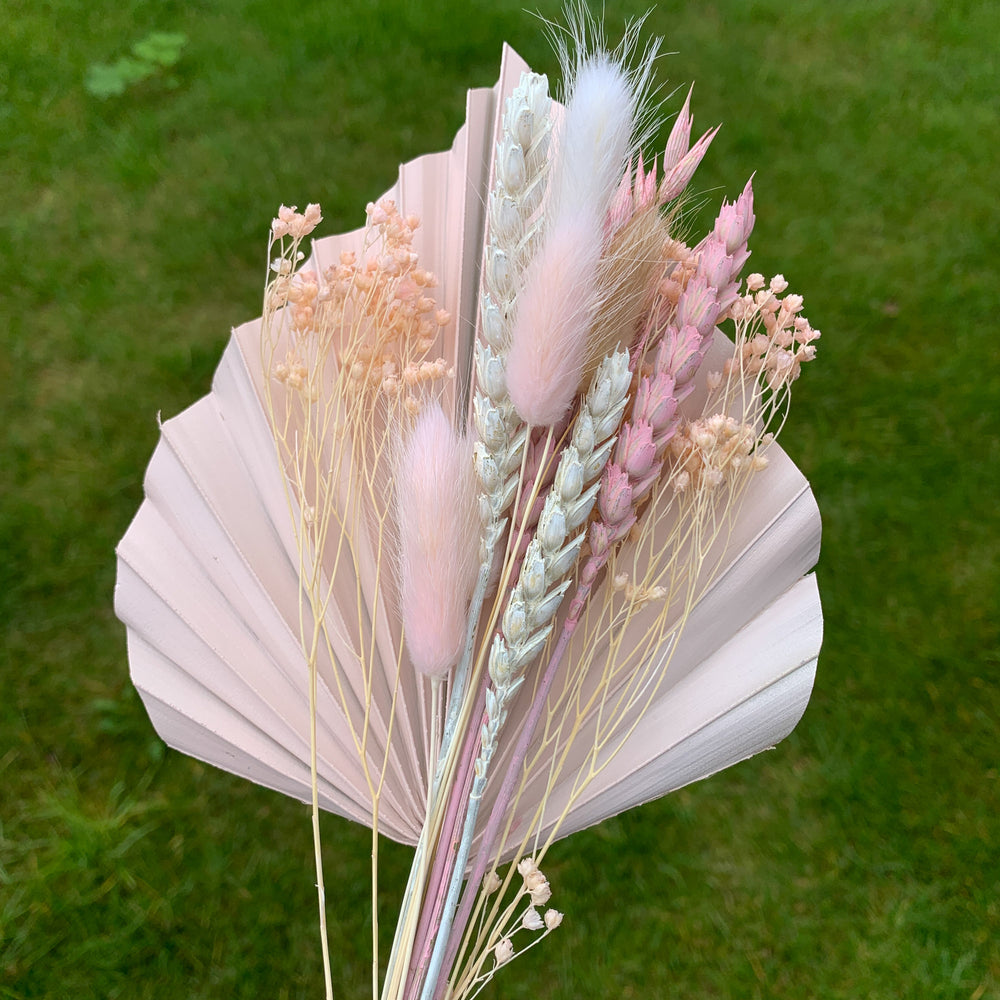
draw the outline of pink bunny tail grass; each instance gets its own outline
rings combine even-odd
[[[563,417],[575,398],[587,355],[587,336],[598,305],[596,273],[600,250],[600,233],[585,221],[565,218],[549,229],[545,242],[529,267],[525,288],[519,296],[507,362],[507,385],[510,398],[522,419],[534,426],[552,426]]]
[[[458,436],[438,403],[426,404],[411,435],[401,449],[397,469],[397,511],[400,541],[401,610],[406,644],[415,669],[428,676],[440,676],[456,662],[465,640],[467,610],[479,565],[479,535],[474,473],[469,441]]]

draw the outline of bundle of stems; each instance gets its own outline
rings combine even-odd
[[[299,570],[299,636],[310,679],[313,822],[327,996],[331,996],[320,835],[317,685],[334,690],[360,767],[357,794],[372,804],[372,993],[384,1000],[454,1000],[475,996],[500,967],[556,930],[562,921],[541,865],[571,812],[626,744],[662,683],[691,612],[720,575],[748,483],[767,466],[769,449],[787,414],[791,385],[818,338],[782,277],[742,276],[754,220],[752,187],[722,207],[712,231],[692,247],[679,230],[681,199],[716,130],[691,143],[690,93],[649,170],[641,150],[661,124],[652,73],[659,45],[638,49],[638,23],[612,51],[588,16],[577,11],[561,47],[566,105],[557,112],[545,77],[526,72],[506,103],[491,176],[469,407],[451,387],[455,369],[435,354],[453,323],[434,298],[435,280],[413,248],[419,220],[388,199],[369,206],[366,248],[322,269],[300,268],[302,242],[320,220],[320,207],[282,208],[272,225],[261,341],[265,402],[294,528]],[[422,822],[393,944],[383,970],[378,951],[378,837],[385,796],[398,808],[419,809]],[[411,775],[408,789],[386,788],[390,772]],[[404,702],[414,672],[419,676],[417,705]]]

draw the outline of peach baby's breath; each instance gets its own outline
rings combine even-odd
[[[733,304],[733,316],[739,327],[737,356],[726,363],[724,373],[728,376],[738,369],[753,377],[760,377],[771,391],[785,388],[799,377],[802,365],[814,359],[816,355],[815,341],[820,338],[820,331],[813,329],[801,312],[803,305],[802,295],[794,294],[782,295],[789,286],[783,276],[779,274],[766,285],[763,276],[755,274],[748,278],[745,293]]]
[[[711,491],[722,485],[727,477],[749,463],[758,443],[758,434],[754,427],[725,414],[716,414],[710,417],[691,421],[672,439],[670,447],[675,459],[674,472],[676,488],[682,490],[703,488]]]
[[[273,237],[279,239],[289,235],[293,240],[300,240],[311,233],[322,220],[321,210],[319,204],[309,204],[304,213],[298,213],[296,207],[280,206],[278,216],[272,221],[271,230]]]

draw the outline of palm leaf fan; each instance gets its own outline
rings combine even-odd
[[[320,623],[302,600],[302,532],[314,513],[290,485],[296,472],[278,460],[270,416],[296,434],[287,390],[265,375],[260,320],[235,328],[207,396],[164,424],[145,478],[145,499],[118,548],[117,613],[127,627],[131,675],[158,733],[170,747],[303,801],[311,800],[311,682],[302,635],[316,635],[315,741],[318,791],[321,808],[369,825],[377,797],[379,830],[397,841],[414,844],[420,835],[437,751],[434,701],[426,681],[412,668],[399,623],[389,482],[393,445],[384,414],[326,444],[321,463],[335,520],[353,525],[351,549],[331,544],[316,568],[322,593]],[[541,726],[531,739],[514,805],[495,853],[500,858],[591,825],[728,766],[778,742],[793,728],[808,702],[821,640],[822,620],[815,578],[808,573],[819,553],[819,516],[807,482],[775,444],[767,468],[750,479],[731,524],[711,543],[686,589],[686,610],[665,623],[621,582],[678,541],[670,516],[625,543],[594,592],[592,617],[573,639],[549,695],[550,717],[573,718],[572,724]],[[464,415],[469,406],[479,314],[478,297],[492,159],[501,133],[504,104],[528,67],[505,46],[499,83],[468,94],[467,119],[450,150],[405,163],[387,199],[422,219],[412,243],[423,267],[437,275],[436,304],[451,314],[431,349],[455,375],[442,391],[447,410]],[[318,273],[370,252],[365,230],[317,240],[305,269]],[[527,680],[510,709],[511,738],[499,748],[496,770],[503,773],[536,681]],[[704,366],[721,368],[734,347],[718,332]],[[380,442],[367,466],[358,456],[366,434]],[[615,631],[615,616],[630,598],[634,605],[625,625]],[[704,390],[683,403],[693,415],[700,413]],[[478,828],[482,832],[495,790],[487,790]],[[605,723],[612,703],[617,713],[613,731]],[[270,348],[279,361],[287,344]]]

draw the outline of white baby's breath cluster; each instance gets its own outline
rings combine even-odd
[[[552,895],[551,885],[533,857],[525,857],[517,863],[517,872],[521,877],[522,883],[513,906],[509,908],[511,922],[495,932],[500,936],[492,948],[495,961],[495,967],[480,978],[485,982],[495,970],[529,948],[534,946],[563,923],[564,914],[550,907],[541,912],[538,908],[548,903]],[[517,952],[512,938],[521,930],[534,933],[543,932]],[[516,902],[527,896],[530,904],[523,910],[518,910]],[[501,884],[499,878],[493,873],[497,889]]]

